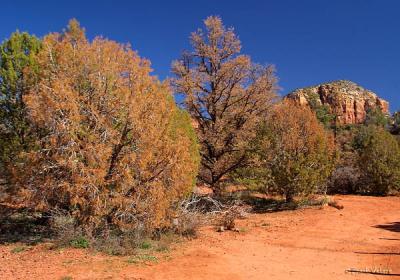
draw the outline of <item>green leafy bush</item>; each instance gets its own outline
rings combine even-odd
[[[394,136],[393,136],[383,128],[375,126],[369,126],[362,128],[355,139],[354,143],[359,155],[358,160],[358,166],[362,173],[361,180],[359,188],[361,192],[380,195],[385,195],[400,189],[400,147]]]
[[[288,101],[276,106],[274,112],[258,130],[258,138],[251,144],[253,145],[251,157],[252,162],[249,167],[243,168],[236,174],[240,179],[250,181],[253,186],[264,189],[266,193],[276,193],[285,195],[287,201],[291,201],[295,195],[306,195],[315,192],[326,184],[326,180],[331,173],[335,162],[335,150],[332,137],[329,134],[318,121],[315,115],[310,108],[302,107],[298,106]]]

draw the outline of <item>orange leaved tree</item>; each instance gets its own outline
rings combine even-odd
[[[105,228],[153,230],[167,225],[174,206],[178,201],[190,193],[197,174],[198,156],[196,139],[188,116],[176,106],[169,88],[150,75],[151,69],[148,61],[141,58],[128,46],[97,37],[91,42],[85,37],[85,33],[77,21],[72,20],[64,33],[47,35],[43,40],[43,48],[38,57],[40,68],[39,81],[26,97],[30,120],[41,134],[35,149],[24,155],[28,163],[21,168],[24,174],[17,177],[15,184],[20,184],[29,195],[29,201],[39,210],[61,209],[73,215],[77,222],[91,232]]]

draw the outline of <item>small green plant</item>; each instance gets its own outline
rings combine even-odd
[[[153,246],[152,245],[149,241],[144,241],[140,244],[139,248],[145,250],[149,249]]]
[[[18,253],[23,252],[29,249],[27,248],[29,247],[23,246],[18,246],[14,248],[11,250],[11,253]]]
[[[80,248],[85,249],[89,247],[90,245],[88,240],[84,237],[81,236],[77,238],[70,241],[70,246],[74,248]]]
[[[70,276],[64,276],[59,279],[61,280],[70,280],[74,279]]]

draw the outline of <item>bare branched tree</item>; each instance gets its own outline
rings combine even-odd
[[[273,66],[263,66],[252,63],[250,57],[240,54],[241,44],[232,28],[225,28],[219,17],[211,16],[204,21],[206,28],[205,32],[201,29],[191,34],[192,52],[185,51],[180,60],[173,62],[173,71],[176,77],[173,81],[176,93],[181,93],[185,95],[185,104],[187,109],[196,123],[199,140],[201,145],[202,167],[200,179],[211,186],[217,192],[221,190],[221,182],[231,172],[244,164],[246,160],[247,143],[254,135],[254,130],[258,123],[267,113],[273,100],[276,96],[276,79]]]

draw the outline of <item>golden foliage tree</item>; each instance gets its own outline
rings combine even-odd
[[[225,28],[220,18],[213,16],[204,20],[206,31],[200,29],[191,34],[192,52],[184,52],[181,59],[173,63],[173,71],[176,76],[174,82],[176,93],[184,93],[186,107],[198,126],[197,132],[201,146],[202,166],[200,177],[202,181],[212,186],[216,192],[220,190],[222,179],[246,162],[247,143],[255,134],[255,128],[259,122],[266,114],[275,95],[276,87],[276,80],[273,67],[269,66],[265,67],[252,63],[249,56],[240,54],[241,44],[231,28]]]
[[[17,176],[15,183],[23,186],[30,198],[30,203],[40,210],[62,209],[71,213],[80,225],[84,225],[90,231],[114,226],[121,230],[141,229],[150,230],[166,226],[174,204],[190,192],[196,177],[199,159],[196,140],[190,124],[190,119],[175,104],[168,86],[159,82],[150,75],[151,69],[148,61],[141,58],[128,46],[97,37],[91,43],[86,39],[84,31],[76,20],[72,20],[64,34],[50,34],[43,39],[43,48],[38,57],[40,68],[39,81],[26,98],[30,120],[43,132],[35,150],[25,155],[29,163],[21,167],[24,176]]]
[[[307,107],[301,107],[287,100],[275,106],[273,112],[267,119],[264,124],[260,126],[256,140],[252,142],[253,149],[251,153],[252,163],[249,167],[241,170],[239,178],[246,179],[259,187],[264,188],[267,192],[285,195],[287,201],[291,201],[295,195],[306,195],[314,192],[325,183],[333,169],[335,161],[335,149],[332,135],[327,132],[311,110]]]

